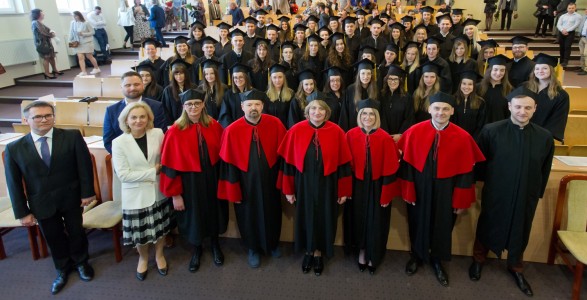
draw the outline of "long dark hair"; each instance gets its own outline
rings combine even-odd
[[[41,9],[35,8],[36,9],[32,9],[30,13],[30,17],[32,21],[38,20],[40,18],[42,11]]]
[[[184,74],[184,78],[183,89],[184,91],[191,88],[192,85],[190,79],[189,73],[185,66],[182,65],[171,69],[170,75],[171,73],[171,80],[169,85],[171,86],[172,94],[173,97],[175,101],[179,101],[179,94],[181,93],[180,88],[178,83],[175,79],[174,75],[180,72]]]

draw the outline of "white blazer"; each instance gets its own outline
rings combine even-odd
[[[121,182],[121,192],[122,208],[126,210],[135,209],[142,209],[153,205],[155,201],[165,198],[159,189],[159,177],[156,173],[155,165],[160,163],[160,157],[161,147],[164,135],[161,129],[155,128],[147,131],[147,144],[148,156],[147,160],[133,137],[130,133],[124,133],[120,136],[114,139],[112,143],[112,161],[115,172]]]

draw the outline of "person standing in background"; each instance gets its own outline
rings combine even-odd
[[[570,57],[571,51],[571,47],[575,37],[575,30],[581,25],[582,21],[582,16],[576,12],[576,3],[569,3],[567,7],[567,13],[563,14],[559,19],[556,26],[559,32],[558,36],[560,48],[560,62],[561,66],[566,67],[568,63]]]
[[[55,61],[55,52],[51,42],[51,38],[55,37],[55,32],[53,31],[42,23],[44,19],[45,15],[41,9],[34,9],[31,11],[32,29],[35,40],[36,49],[43,60],[44,76],[45,79],[55,79],[57,75],[63,75],[63,72],[58,71]],[[49,72],[49,64],[52,68],[52,73]]]
[[[500,0],[498,6],[498,7],[501,11],[501,25],[500,30],[504,30],[505,27],[509,32],[511,26],[512,13],[516,12],[518,7],[517,0]],[[507,20],[507,25],[506,22],[506,18]]]
[[[70,44],[77,42],[77,46],[72,48],[77,55],[78,60],[81,71],[77,76],[87,76],[85,59],[87,58],[95,68],[89,73],[93,75],[101,72],[96,60],[93,55],[94,49],[93,37],[95,33],[91,25],[87,22],[85,20],[82,14],[78,11],[74,11],[72,15],[74,19],[70,25],[70,33],[69,40]]]
[[[497,0],[484,0],[485,5],[484,12],[486,17],[485,20],[485,31],[490,31],[492,26],[493,20],[494,15],[497,10],[497,5],[496,7]]]
[[[130,39],[131,50],[134,50],[134,30],[135,20],[133,11],[128,5],[127,0],[120,0],[120,6],[118,12],[118,20],[117,24],[123,27],[126,32],[126,35],[124,39],[123,48],[127,49],[126,42]]]
[[[544,39],[548,27],[551,22],[552,24],[553,12],[553,0],[538,0],[536,3],[537,11],[538,15],[535,15],[537,19],[537,25],[535,31],[534,38],[538,37],[539,32],[542,27],[541,35]]]
[[[579,39],[580,59],[580,68],[578,72],[578,75],[587,75],[587,9],[586,7],[584,14],[585,12],[581,25],[577,28],[579,28],[580,40]]]
[[[167,47],[167,45],[161,31],[165,24],[165,11],[159,5],[157,0],[151,0],[152,6],[150,11],[150,15],[148,20],[150,21],[150,27],[155,30],[156,39],[161,43],[162,47]]]
[[[148,20],[149,15],[150,17],[149,11],[146,6],[141,4],[141,0],[134,0],[133,12],[135,20],[134,35],[134,40],[141,42],[141,43],[148,38],[152,38],[152,33],[149,27]]]
[[[243,24],[244,19],[244,15],[238,4],[234,2],[230,2],[227,14],[232,16],[232,26],[242,26]]]
[[[108,35],[105,29],[107,24],[105,19],[101,13],[101,7],[97,5],[93,11],[88,13],[87,16],[88,21],[94,29],[94,36],[98,41],[99,46],[100,50],[104,57],[104,61],[111,62],[111,59],[109,51]]]

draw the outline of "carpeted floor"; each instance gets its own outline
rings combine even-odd
[[[189,248],[180,242],[175,248],[165,250],[170,270],[167,278],[157,274],[155,261],[151,259],[147,281],[140,282],[134,278],[138,256],[132,248],[124,247],[122,263],[115,263],[110,232],[95,232],[89,235],[91,263],[97,272],[94,280],[87,283],[80,280],[76,273],[72,273],[66,288],[54,299],[142,299],[369,299],[528,299],[518,289],[505,269],[505,261],[490,260],[484,268],[481,281],[470,282],[467,272],[471,257],[456,257],[445,265],[450,277],[450,287],[446,288],[437,283],[430,267],[425,266],[411,278],[404,274],[404,266],[409,257],[408,253],[400,251],[388,251],[385,260],[374,275],[359,272],[354,258],[343,254],[342,248],[337,247],[335,257],[327,261],[324,273],[319,277],[301,272],[302,254],[292,254],[292,244],[282,244],[283,256],[278,259],[262,256],[261,267],[257,269],[248,268],[245,250],[237,239],[221,239],[221,245],[226,257],[225,265],[221,268],[213,265],[209,248],[205,247],[201,269],[196,274],[188,273],[187,266],[190,256]],[[55,275],[51,258],[32,261],[25,229],[17,229],[4,236],[5,245],[8,257],[0,262],[0,299],[51,299],[50,287]],[[535,293],[534,299],[569,299],[571,294],[572,274],[564,267],[533,263],[528,265],[525,274]],[[585,298],[587,291],[585,282],[582,293]]]

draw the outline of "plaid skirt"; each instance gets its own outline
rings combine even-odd
[[[122,222],[123,230],[123,245],[142,245],[155,242],[162,237],[168,234],[171,229],[171,224],[172,204],[168,197],[155,202],[152,206],[143,209],[125,210],[123,208],[123,218]]]

